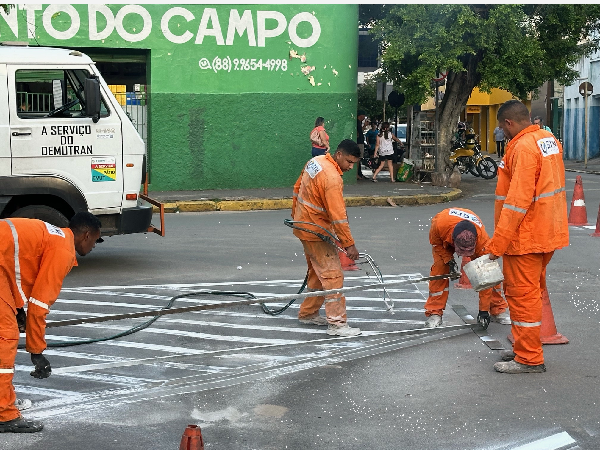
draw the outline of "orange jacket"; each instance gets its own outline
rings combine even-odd
[[[343,197],[343,183],[341,170],[329,153],[325,155],[317,156],[309,160],[294,186],[292,213],[292,220],[314,223],[334,233],[338,238],[344,248],[354,244],[350,229]],[[308,241],[317,241],[321,239],[309,232],[294,229],[293,233],[300,239]],[[313,230],[321,234],[327,234],[321,229],[312,225],[298,224],[302,227]]]
[[[59,228],[42,221],[34,219],[15,218],[0,220],[0,265],[4,279],[0,286],[0,299],[4,301],[16,312],[16,308],[23,308],[27,303],[26,348],[28,352],[38,354],[46,348],[45,336],[46,318],[50,306],[57,300],[64,279],[73,266],[77,265],[73,234],[69,228]]]
[[[460,222],[464,220],[468,220],[474,224],[477,231],[477,240],[475,250],[475,254],[471,257],[474,259],[485,254],[484,249],[485,245],[488,241],[489,237],[482,222],[479,217],[470,210],[463,208],[448,208],[443,210],[432,218],[429,239],[436,253],[441,256],[444,263],[447,264],[453,257],[455,251],[452,236],[455,226]]]
[[[567,210],[565,186],[565,171],[563,162],[561,145],[551,133],[541,129],[536,125],[531,125],[520,132],[507,144],[504,160],[499,166],[495,206],[495,230],[493,236],[486,250],[496,256],[551,252],[569,245]]]

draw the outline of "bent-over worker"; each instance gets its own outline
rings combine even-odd
[[[37,219],[15,218],[0,220],[0,432],[30,433],[42,430],[43,424],[23,419],[15,403],[16,397],[13,384],[14,366],[19,338],[19,328],[25,325],[26,349],[31,355],[31,360],[36,369],[30,373],[34,378],[47,378],[51,372],[50,362],[42,355],[46,347],[45,335],[46,319],[49,309],[58,297],[64,279],[73,266],[77,265],[75,252],[82,256],[89,253],[100,238],[100,221],[89,212],[79,212],[72,217],[68,228],[60,228]],[[26,323],[22,323],[24,318],[23,309],[27,303]]]
[[[475,259],[485,254],[484,247],[490,239],[480,218],[470,210],[462,208],[446,208],[432,218],[429,239],[432,246],[433,259],[434,261],[431,267],[430,276],[449,274],[452,271],[459,272],[454,258],[454,253],[462,257],[466,256]],[[510,324],[510,318],[506,311],[507,305],[500,292],[500,284],[493,287],[479,292],[479,310],[478,321],[486,326],[491,321],[498,322],[502,324]],[[432,328],[439,327],[442,323],[442,317],[448,298],[449,279],[442,279],[429,281],[429,296],[425,304],[425,314],[428,318],[425,323],[425,328]]]
[[[569,245],[565,177],[561,145],[551,133],[531,123],[529,111],[524,104],[514,99],[501,105],[497,114],[498,123],[510,141],[507,146],[504,161],[499,165],[495,205],[495,233],[486,248],[491,260],[503,256],[504,292],[509,305],[514,340],[513,351],[504,352],[502,357],[505,361],[495,363],[494,368],[497,372],[512,373],[546,372],[540,334],[542,317],[542,292],[546,287],[546,268],[555,250]]]
[[[351,234],[344,201],[342,173],[351,170],[360,159],[360,149],[354,141],[347,139],[340,142],[333,156],[328,154],[317,156],[308,161],[294,187],[292,214],[292,220],[319,225],[336,236],[350,259],[355,260],[360,257]],[[309,291],[339,289],[343,287],[344,277],[337,249],[314,234],[294,228],[293,233],[302,243],[308,267],[308,276],[307,287]],[[348,327],[347,320],[345,298],[342,294],[332,294],[325,296],[306,297],[301,305],[298,316],[300,323],[318,325],[328,325],[327,334],[337,336],[354,336],[360,334],[360,328]],[[302,227],[321,234],[326,233],[323,229],[312,225],[301,224]],[[324,302],[326,318],[319,315],[319,310]]]

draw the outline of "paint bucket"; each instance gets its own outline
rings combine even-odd
[[[503,281],[503,274],[500,266],[497,260],[490,260],[488,255],[486,254],[464,265],[463,269],[465,273],[472,285],[474,290],[478,292],[492,287]]]

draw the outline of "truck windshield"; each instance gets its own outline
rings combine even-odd
[[[85,99],[84,87],[85,79],[90,75],[88,71],[83,69],[50,70],[38,69],[16,70],[17,115],[21,118],[60,117],[84,117]],[[101,117],[106,117],[109,112],[103,100],[101,110]]]

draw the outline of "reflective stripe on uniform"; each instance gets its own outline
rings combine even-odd
[[[341,294],[339,297],[327,298],[326,298],[324,303],[328,303],[340,301],[342,299]]]
[[[298,201],[304,205],[322,212],[325,212],[326,210],[310,203],[304,200],[298,195]]]
[[[503,201],[506,200],[507,197],[505,196],[500,196],[496,195],[495,198],[495,200]]]
[[[527,210],[525,209],[520,208],[516,206],[504,203],[503,208],[506,208],[523,214],[527,213]]]
[[[25,305],[27,303],[27,299],[22,289],[21,278],[20,264],[19,255],[19,248],[18,233],[13,223],[9,219],[5,219],[10,228],[12,233],[14,244],[15,273],[15,276],[17,287]]]
[[[347,223],[348,223],[348,220],[346,219],[342,220],[337,220],[332,222],[332,224]]]
[[[49,306],[41,301],[38,300],[32,297],[29,300],[30,303],[38,306],[43,308],[47,310],[49,310]]]
[[[450,290],[447,288],[442,291],[436,292],[430,292],[429,295],[430,296],[432,297],[441,295],[445,292],[447,292]]]
[[[512,321],[512,324],[523,327],[534,327],[541,326],[541,322],[527,323],[529,322],[522,322]]]
[[[13,373],[15,372],[14,368],[8,369],[4,368],[6,369],[0,368],[0,374],[4,374]]]
[[[567,188],[563,187],[550,192],[540,194],[540,195],[533,198],[533,201],[536,201],[542,198],[549,197],[560,193],[565,191],[566,189]]]

